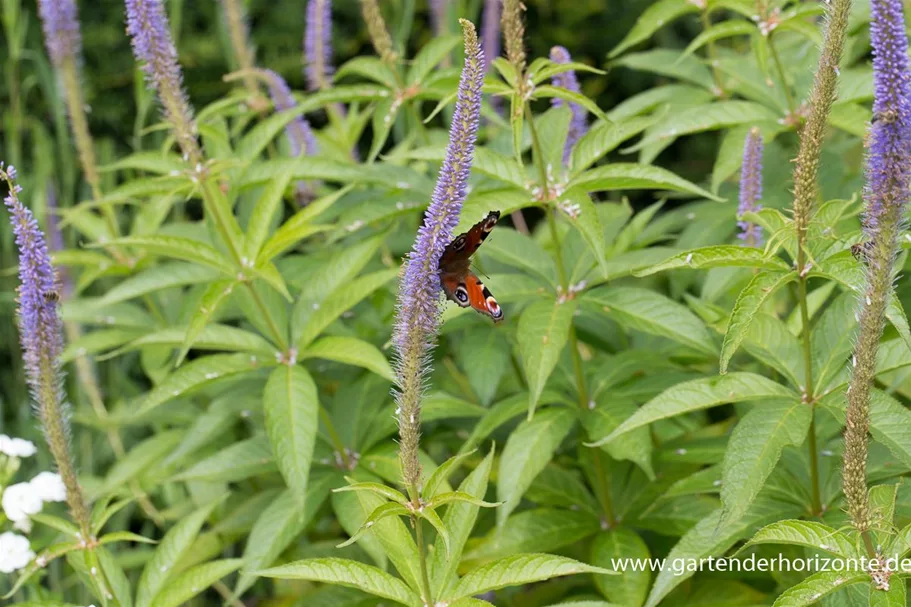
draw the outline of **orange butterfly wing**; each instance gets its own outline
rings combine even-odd
[[[488,315],[496,322],[502,320],[503,312],[490,292],[474,274],[470,272],[470,257],[480,246],[496,224],[500,215],[499,211],[491,211],[484,220],[476,224],[467,232],[459,235],[446,247],[439,264],[442,287],[447,297],[461,307],[472,307],[479,312]]]

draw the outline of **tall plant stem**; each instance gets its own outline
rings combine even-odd
[[[799,273],[798,290],[798,304],[800,308],[802,323],[801,337],[805,370],[804,400],[811,409],[811,419],[808,438],[808,443],[810,466],[811,500],[811,508],[814,515],[821,514],[821,505],[819,483],[818,454],[815,419],[814,382],[812,367],[812,355],[810,322],[807,298],[806,255],[801,246],[798,250],[797,268]]]
[[[779,79],[786,98],[786,101],[791,115],[795,114],[797,110],[791,91],[786,79],[782,63],[778,52],[774,44],[771,34],[768,39],[768,43],[771,55],[775,64]]]
[[[599,447],[582,447],[582,449],[590,449],[594,489],[603,510],[606,524],[609,526],[613,524],[614,518],[606,474],[602,459],[602,453]],[[583,414],[587,410],[589,401],[578,341],[574,326],[570,326],[569,345],[570,346],[580,410]],[[554,248],[559,282],[564,292],[569,294],[569,285],[563,261],[561,242],[553,209],[545,204],[545,212]],[[549,187],[546,169],[540,141],[530,108],[526,105],[526,118],[530,130],[535,161],[538,167],[541,180],[542,196],[546,201],[549,197]]]
[[[425,605],[430,606],[434,604],[427,566],[427,553],[423,531],[423,520],[415,516],[411,518],[415,529],[416,541],[418,546],[423,600]]]

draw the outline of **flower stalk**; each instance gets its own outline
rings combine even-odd
[[[500,25],[502,0],[485,0],[481,28],[481,45],[484,55],[484,67],[485,73],[489,71],[491,63],[495,59],[500,56],[501,49],[500,42]]]
[[[393,339],[396,355],[396,397],[400,439],[400,458],[404,485],[414,508],[420,508],[422,484],[419,454],[422,397],[426,377],[430,370],[429,359],[439,329],[440,291],[439,262],[445,248],[451,240],[466,196],[480,119],[481,91],[484,75],[483,56],[473,24],[466,20],[460,20],[465,43],[465,62],[462,70],[446,153],[422,227],[418,231],[413,247],[404,264],[400,282]],[[421,520],[413,518],[421,553],[423,599],[425,604],[433,604],[427,571]]]
[[[46,440],[66,489],[66,497],[73,519],[79,527],[83,542],[92,541],[89,513],[76,473],[69,442],[69,408],[64,399],[60,358],[63,347],[62,324],[57,312],[59,283],[52,265],[45,237],[31,211],[24,206],[19,198],[21,187],[16,182],[16,170],[11,166],[4,168],[0,163],[0,179],[6,182],[9,192],[4,201],[10,215],[19,257],[18,318],[26,377]]]
[[[577,103],[565,101],[557,97],[552,97],[552,107],[561,107],[568,106],[571,112],[571,120],[564,147],[563,156],[564,167],[568,165],[572,151],[578,141],[586,132],[588,128],[585,109]],[[553,85],[575,93],[581,93],[580,85],[574,70],[569,70],[555,75],[552,79]],[[550,59],[557,64],[567,64],[572,62],[571,56],[567,49],[561,46],[553,46],[550,52]]]
[[[202,155],[196,135],[197,131],[191,106],[183,89],[183,81],[176,48],[172,39],[167,16],[162,0],[125,0],[127,19],[127,31],[130,36],[135,59],[142,64],[148,85],[157,92],[166,119],[171,125],[173,133],[186,161],[193,167],[200,166]]]
[[[869,532],[872,525],[872,514],[867,491],[866,468],[870,397],[876,370],[876,358],[885,322],[885,315],[896,275],[895,263],[909,192],[911,171],[911,70],[902,4],[900,0],[872,0],[870,29],[874,60],[874,121],[870,128],[866,171],[864,232],[869,241],[865,251],[865,281],[859,297],[859,330],[852,360],[852,375],[847,395],[846,425],[844,439],[843,489],[847,500],[847,508],[856,529],[860,532],[871,555],[875,554]]]
[[[762,230],[760,225],[743,220],[744,214],[757,212],[763,207],[760,203],[763,185],[762,176],[763,140],[759,129],[755,127],[749,131],[744,143],[743,158],[740,181],[739,203],[737,212],[738,226],[742,231],[738,236],[746,246],[755,247],[762,245]]]
[[[238,66],[238,70],[242,72],[244,85],[250,96],[252,106],[257,110],[262,104],[262,99],[259,88],[255,79],[249,72],[255,65],[255,54],[250,42],[247,20],[240,0],[221,0],[222,6],[234,56]]]
[[[382,60],[390,65],[394,65],[397,59],[397,55],[393,47],[393,43],[380,9],[379,4],[377,0],[361,0],[362,15],[368,29],[368,33],[375,50]]]
[[[332,56],[331,30],[332,26],[331,15],[331,0],[308,0],[306,11],[306,18],[304,44],[305,73],[309,90],[316,90],[324,89],[330,86],[330,81],[334,71]]]
[[[809,100],[810,110],[806,123],[801,131],[799,149],[793,174],[794,188],[793,214],[797,237],[798,304],[800,309],[802,324],[802,341],[805,371],[804,401],[815,408],[814,381],[812,370],[812,350],[807,288],[808,276],[810,268],[807,264],[806,246],[807,232],[813,214],[818,192],[817,178],[828,116],[835,99],[838,76],[838,67],[844,47],[852,0],[832,0],[827,6],[827,20],[824,42]],[[813,515],[822,513],[815,418],[815,414],[811,420],[808,439],[811,483],[811,507]]]

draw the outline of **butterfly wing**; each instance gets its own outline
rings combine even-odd
[[[441,257],[439,266],[442,274],[461,274],[467,272],[470,265],[470,258],[477,250],[495,226],[500,216],[500,211],[491,211],[483,220],[477,223],[467,232],[460,234],[448,244]]]
[[[503,313],[497,301],[479,278],[469,271],[462,280],[452,275],[443,279],[443,288],[449,298],[461,307],[471,307],[480,313],[490,316],[496,323],[503,319]]]
[[[488,315],[496,322],[502,319],[503,314],[495,299],[479,279],[470,270],[470,257],[480,246],[495,226],[500,216],[499,211],[490,211],[484,220],[474,225],[469,231],[459,235],[446,247],[439,263],[442,288],[447,297],[461,307],[472,307],[481,313]]]

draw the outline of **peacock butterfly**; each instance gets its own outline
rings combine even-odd
[[[461,307],[471,307],[483,314],[490,316],[495,323],[503,320],[503,313],[496,300],[477,276],[470,271],[471,257],[484,241],[495,226],[500,216],[500,211],[490,211],[484,219],[476,224],[467,232],[461,234],[448,244],[444,251],[439,264],[441,283],[447,298]]]

